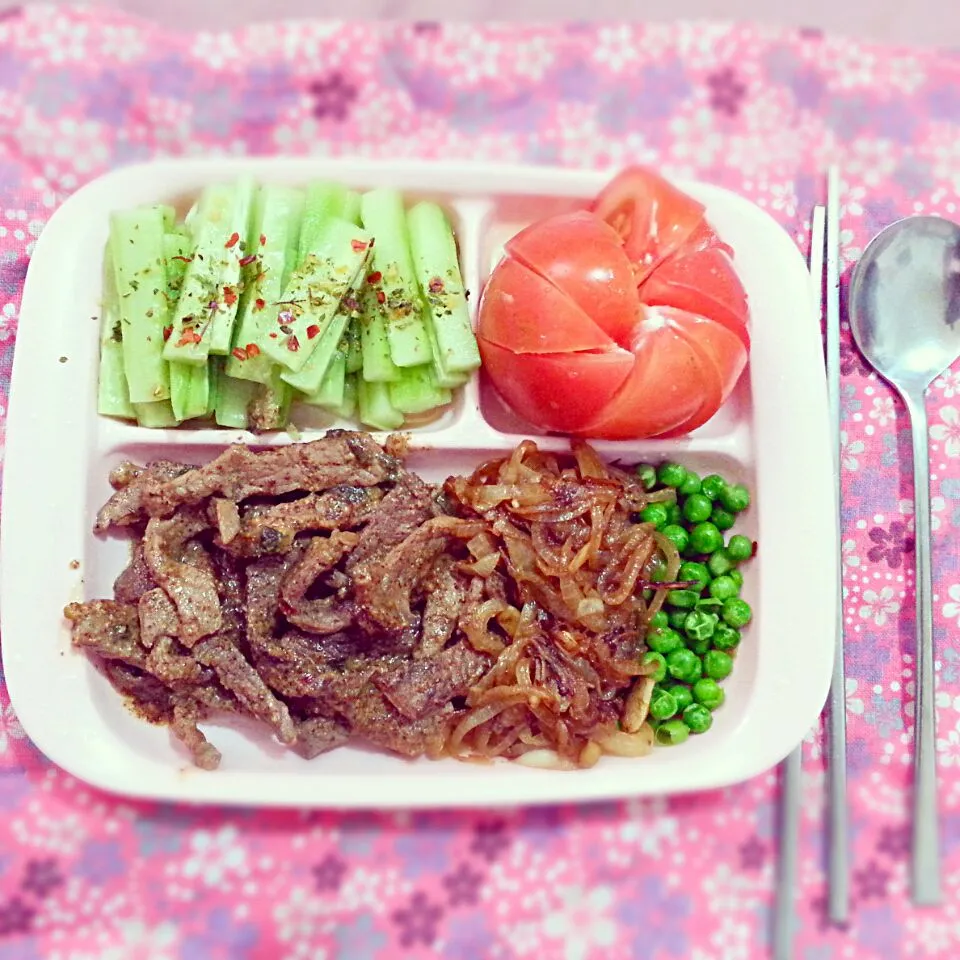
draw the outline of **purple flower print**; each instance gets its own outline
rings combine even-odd
[[[471,851],[489,861],[493,861],[509,847],[511,841],[507,833],[506,824],[501,820],[480,822],[476,828],[476,834],[471,844]]]
[[[419,35],[434,35],[439,33],[441,29],[441,23],[433,21],[416,21],[412,27],[412,33]]]
[[[767,849],[765,844],[756,836],[750,836],[739,848],[741,867],[745,870],[758,870],[764,865],[767,854]]]
[[[329,74],[324,78],[316,80],[308,87],[313,97],[313,115],[320,119],[330,119],[342,122],[347,119],[351,108],[358,95],[356,87],[352,84],[339,72],[334,72]]]
[[[63,879],[60,873],[55,860],[51,858],[31,860],[27,863],[24,877],[21,883],[21,888],[25,893],[32,894],[41,899],[46,897],[57,887],[63,883]]]
[[[862,900],[867,900],[873,898],[884,898],[887,894],[887,889],[890,877],[890,873],[875,861],[871,861],[861,869],[854,872],[853,878],[858,898]]]
[[[911,834],[909,826],[905,825],[885,826],[880,832],[877,844],[877,851],[886,855],[892,859],[897,860],[903,859],[909,854],[911,847]]]
[[[888,531],[876,526],[869,531],[868,537],[874,545],[869,550],[867,555],[869,560],[876,563],[885,560],[891,569],[900,569],[904,554],[912,552],[914,548],[914,537],[907,534],[907,528],[906,523],[899,521],[892,521]]]
[[[18,897],[14,897],[0,906],[0,936],[20,933],[24,934],[30,932],[35,914],[35,910]]]
[[[329,855],[312,868],[316,888],[319,892],[336,891],[340,888],[347,871],[347,866],[340,858],[334,855]]]
[[[442,883],[447,892],[450,906],[461,906],[473,905],[478,902],[483,875],[464,863],[459,865],[454,872],[444,877]]]
[[[842,375],[846,376],[854,373],[859,374],[865,374],[869,372],[869,368],[863,359],[859,351],[853,343],[845,339],[840,342],[840,371]]]
[[[443,908],[430,902],[427,895],[418,890],[413,896],[408,907],[396,911],[392,914],[392,918],[399,928],[399,941],[402,947],[412,947],[419,943],[429,947],[437,937],[439,923],[443,915]]]
[[[710,90],[710,102],[713,109],[718,112],[732,118],[738,115],[747,91],[746,85],[739,78],[733,68],[725,67],[707,77],[707,84]]]

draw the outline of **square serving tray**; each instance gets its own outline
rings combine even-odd
[[[166,160],[117,170],[83,187],[57,210],[39,240],[26,279],[10,395],[0,532],[0,616],[5,679],[18,717],[37,747],[68,772],[98,787],[136,797],[229,804],[341,808],[496,806],[658,795],[719,787],[755,776],[780,761],[813,725],[826,697],[835,647],[837,525],[821,341],[806,265],[789,235],[759,208],[729,191],[700,183],[678,183],[706,205],[708,218],[732,248],[752,306],[752,360],[732,397],[708,424],[682,439],[593,444],[603,456],[627,462],[676,458],[703,473],[716,472],[749,484],[755,497],[740,531],[760,541],[743,593],[755,609],[712,729],[677,749],[658,749],[643,759],[605,758],[592,769],[570,772],[539,770],[505,762],[409,761],[349,746],[306,762],[253,726],[203,725],[224,756],[217,772],[197,770],[167,731],[136,718],[83,654],[72,649],[62,607],[73,600],[112,596],[112,582],[127,561],[127,542],[93,536],[94,513],[110,493],[107,475],[116,462],[165,456],[199,463],[239,440],[266,446],[291,441],[286,434],[264,438],[220,429],[148,430],[97,416],[95,402],[102,253],[110,211],[140,203],[173,202],[182,213],[205,184],[249,173],[266,182],[301,184],[315,178],[335,179],[355,187],[394,186],[413,198],[434,198],[449,210],[459,239],[466,285],[477,294],[508,236],[536,218],[574,207],[593,195],[609,178],[604,172],[450,163],[296,159]],[[532,433],[511,417],[482,375],[469,383],[441,418],[412,432],[411,468],[437,482],[507,451],[529,435],[546,449],[567,450],[566,440]],[[318,436],[331,422],[304,424],[303,440]]]

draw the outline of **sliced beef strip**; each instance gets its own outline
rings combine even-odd
[[[280,586],[288,564],[283,558],[270,557],[251,562],[246,569],[245,606],[246,610],[247,638],[251,651],[269,650],[277,627]]]
[[[207,739],[198,726],[198,722],[204,718],[205,712],[201,705],[190,696],[176,696],[173,702],[173,718],[171,724],[171,730],[174,735],[190,752],[194,763],[203,770],[215,770],[219,765],[222,755]]]
[[[198,640],[219,630],[223,622],[216,579],[211,570],[202,568],[204,564],[198,563],[196,550],[192,562],[185,562],[176,558],[183,555],[187,542],[209,526],[201,511],[183,510],[167,521],[156,518],[149,520],[144,537],[144,558],[151,575],[172,600],[180,620],[179,639],[188,648],[192,648]]]
[[[454,560],[447,556],[440,556],[424,581],[423,589],[426,597],[422,619],[422,627],[420,643],[414,654],[415,659],[430,657],[442,650],[450,639],[457,625],[460,609],[466,595],[461,582],[453,573]]]
[[[138,603],[138,610],[141,644],[148,649],[152,649],[161,637],[177,637],[180,627],[180,621],[175,607],[163,589],[156,587],[140,595]]]
[[[249,649],[246,638],[245,585],[244,571],[238,560],[218,550],[213,556],[213,564],[218,584],[221,604],[221,627],[218,635],[227,638],[246,653]]]
[[[155,460],[140,468],[127,462],[123,463],[111,473],[110,480],[116,491],[98,513],[95,524],[95,531],[102,532],[115,525],[129,525],[141,519],[144,493],[155,485],[169,482],[195,468],[191,465],[168,460]]]
[[[371,680],[401,714],[411,720],[420,720],[435,713],[456,697],[465,696],[471,687],[485,673],[492,661],[490,657],[475,651],[465,643],[461,642],[431,657],[410,663],[396,671],[375,675]]]
[[[288,744],[296,741],[296,730],[287,706],[277,699],[254,668],[244,657],[234,644],[221,637],[212,637],[200,642],[196,649],[197,660],[215,671],[222,685],[233,694],[250,713],[273,728],[282,742]]]
[[[197,684],[209,682],[213,677],[213,672],[202,665],[168,634],[159,637],[147,656],[146,667],[151,673],[166,684],[173,685],[180,683]]]
[[[221,497],[212,499],[211,508],[211,520],[217,528],[219,544],[228,544],[235,539],[240,532],[241,524],[238,505],[235,501]]]
[[[350,736],[350,729],[340,721],[324,716],[317,716],[296,722],[297,738],[293,748],[297,753],[306,759],[311,759],[346,743]]]
[[[82,603],[71,603],[64,610],[64,615],[72,624],[72,641],[75,646],[83,648],[108,660],[116,660],[144,670],[147,652],[140,643],[138,610],[135,605],[106,600],[95,600]]]
[[[310,632],[321,634],[337,633],[347,629],[353,621],[353,615],[349,605],[336,595],[318,599],[306,599],[307,592],[320,576],[330,571],[355,544],[357,538],[355,534],[335,531],[328,537],[314,537],[308,542],[301,558],[288,569],[284,575],[280,590],[281,601],[280,608],[290,623]]]
[[[343,485],[367,487],[395,479],[402,469],[398,461],[386,454],[371,438],[361,439],[364,435],[331,431],[324,438],[305,443],[291,444],[258,452],[241,445],[233,445],[213,460],[172,480],[147,483],[141,499],[143,510],[151,517],[169,516],[178,506],[198,504],[212,496],[221,496],[238,502],[252,496],[276,496],[298,491],[319,492]]]
[[[115,689],[128,700],[135,711],[150,722],[157,723],[169,722],[172,717],[172,691],[149,673],[120,661],[104,661],[103,671]]]
[[[142,545],[138,542],[132,550],[130,562],[117,578],[114,583],[114,596],[117,601],[128,603],[137,603],[142,595],[155,588],[156,585],[144,560]]]
[[[437,516],[427,521],[390,550],[381,560],[370,563],[353,572],[354,603],[362,608],[367,617],[387,631],[403,630],[416,620],[410,606],[414,591],[446,547],[451,538],[469,539],[484,529],[481,521],[466,521],[447,516]]]

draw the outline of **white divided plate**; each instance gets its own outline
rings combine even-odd
[[[170,160],[117,170],[80,189],[56,212],[39,240],[28,274],[21,312],[7,427],[2,524],[2,653],[10,697],[24,728],[41,751],[70,773],[104,789],[135,796],[195,802],[313,807],[446,807],[558,802],[672,793],[718,787],[755,776],[780,761],[813,725],[825,700],[832,665],[836,601],[837,526],[821,342],[806,266],[791,239],[767,214],[729,191],[697,183],[679,184],[706,204],[708,217],[736,253],[736,263],[752,303],[753,358],[733,397],[711,422],[686,439],[595,444],[601,454],[628,462],[675,457],[703,474],[714,471],[749,484],[755,498],[742,531],[760,541],[759,554],[749,567],[744,594],[755,610],[711,731],[676,749],[659,749],[643,759],[605,758],[593,769],[571,772],[538,770],[507,763],[476,765],[449,760],[412,762],[349,746],[306,762],[253,728],[204,725],[224,757],[217,772],[196,770],[166,730],[135,718],[83,654],[73,651],[61,609],[69,601],[111,596],[112,581],[125,564],[127,543],[93,536],[94,513],[110,492],[106,475],[117,461],[165,456],[201,462],[247,434],[211,429],[150,431],[95,415],[101,256],[111,210],[147,202],[173,202],[182,212],[205,183],[246,173],[267,181],[297,184],[328,177],[360,188],[387,185],[442,202],[454,218],[468,287],[477,293],[505,238],[536,217],[570,208],[592,195],[607,181],[604,173],[525,167],[300,159]],[[529,432],[513,420],[481,377],[468,384],[443,418],[415,432],[411,468],[437,481],[510,449]],[[544,447],[566,449],[561,438],[535,437]],[[258,442],[288,443],[286,435]]]

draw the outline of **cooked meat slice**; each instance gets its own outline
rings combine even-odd
[[[316,716],[297,722],[297,739],[292,748],[306,759],[311,759],[344,744],[349,739],[350,733],[349,728],[337,720],[322,716]]]
[[[116,491],[98,513],[95,524],[95,531],[102,532],[115,525],[128,525],[144,518],[141,513],[144,493],[154,485],[171,481],[193,469],[192,465],[166,460],[159,460],[148,463],[143,469],[127,462],[123,463],[111,473],[110,480]]]
[[[278,609],[280,597],[280,587],[287,564],[284,558],[262,558],[249,564],[246,569],[246,607],[247,639],[252,650],[268,648],[276,630]]]
[[[142,546],[138,541],[132,552],[130,562],[124,570],[116,579],[114,583],[114,596],[116,600],[126,603],[137,603],[142,595],[157,587],[144,561]]]
[[[108,660],[117,660],[141,669],[145,667],[146,652],[139,640],[139,622],[137,606],[108,600],[95,600],[82,603],[71,603],[64,610],[64,615],[72,624],[72,641],[75,646],[84,648]]]
[[[207,739],[197,725],[204,715],[203,709],[190,696],[179,696],[174,699],[171,730],[175,737],[189,750],[196,765],[202,769],[213,770],[217,768],[221,759],[221,754]]]
[[[180,629],[180,624],[176,609],[163,589],[155,587],[139,596],[138,611],[140,631],[140,641],[145,648],[151,649],[161,637],[176,637]]]
[[[306,594],[318,577],[330,571],[356,542],[356,534],[335,531],[328,537],[314,537],[308,543],[300,559],[288,568],[281,583],[281,600],[280,609],[292,624],[310,632],[321,634],[335,633],[348,629],[354,617],[348,605],[337,596],[306,600]]]
[[[276,698],[253,667],[233,644],[221,637],[210,637],[196,646],[196,656],[199,662],[213,669],[224,687],[234,694],[240,703],[253,715],[271,726],[276,732],[281,742],[289,744],[296,741],[296,730],[287,706]]]
[[[414,654],[415,659],[430,657],[442,650],[452,635],[457,624],[460,608],[464,600],[464,590],[460,582],[453,572],[454,560],[448,556],[440,556],[424,581],[423,590],[426,598],[422,620],[422,630],[420,643]]]
[[[456,697],[465,696],[473,684],[481,677],[492,662],[491,658],[475,651],[465,643],[461,642],[429,658],[413,662],[394,671],[374,675],[372,681],[400,713],[411,720],[419,720],[436,712]]]
[[[355,616],[349,606],[335,596],[304,602],[296,609],[283,607],[287,620],[293,625],[313,634],[322,635],[338,633],[350,627]]]
[[[386,554],[382,560],[369,563],[353,572],[354,600],[368,618],[388,631],[401,630],[416,621],[411,609],[411,602],[414,591],[445,548],[451,538],[469,539],[484,529],[482,521],[466,521],[447,516],[439,516],[426,521]]]
[[[156,518],[149,520],[144,537],[144,558],[153,578],[165,591],[176,607],[180,623],[179,640],[189,649],[200,639],[221,629],[222,617],[216,579],[210,570],[201,569],[195,562],[188,563],[176,558],[182,556],[188,541],[208,527],[207,519],[198,511],[182,511],[167,521]]]
[[[167,684],[187,683],[194,684],[208,682],[213,676],[211,670],[205,668],[190,655],[169,635],[159,636],[146,658],[146,668],[160,680]]]
[[[219,587],[222,623],[218,635],[227,638],[246,652],[245,578],[242,566],[230,555],[217,551],[213,556],[213,563]]]
[[[385,454],[372,438],[357,440],[365,435],[331,431],[323,438],[312,442],[293,444],[257,452],[242,445],[233,445],[213,460],[167,482],[148,482],[142,496],[143,509],[152,517],[169,516],[178,506],[198,504],[212,496],[221,496],[236,501],[259,495],[275,496],[298,491],[319,492],[341,485],[372,486],[395,478],[401,469],[399,462]]]
[[[449,708],[424,719],[412,721],[400,714],[385,698],[372,683],[368,683],[360,693],[342,706],[341,711],[350,726],[353,733],[375,745],[407,757],[421,756],[438,757],[442,752],[447,733],[452,723],[457,719],[457,715]]]
[[[218,544],[229,544],[240,532],[241,527],[239,509],[235,501],[217,496],[212,502],[212,519],[218,531]]]
[[[260,647],[253,655],[257,669],[271,688],[286,697],[309,697],[322,698],[333,707],[341,696],[348,698],[358,692],[378,667],[377,661],[356,657],[356,643],[348,634],[312,635],[296,630],[292,630]]]
[[[137,713],[152,723],[169,722],[172,717],[172,693],[165,685],[152,675],[120,661],[104,661],[103,671],[115,689],[122,695],[128,698]]]

